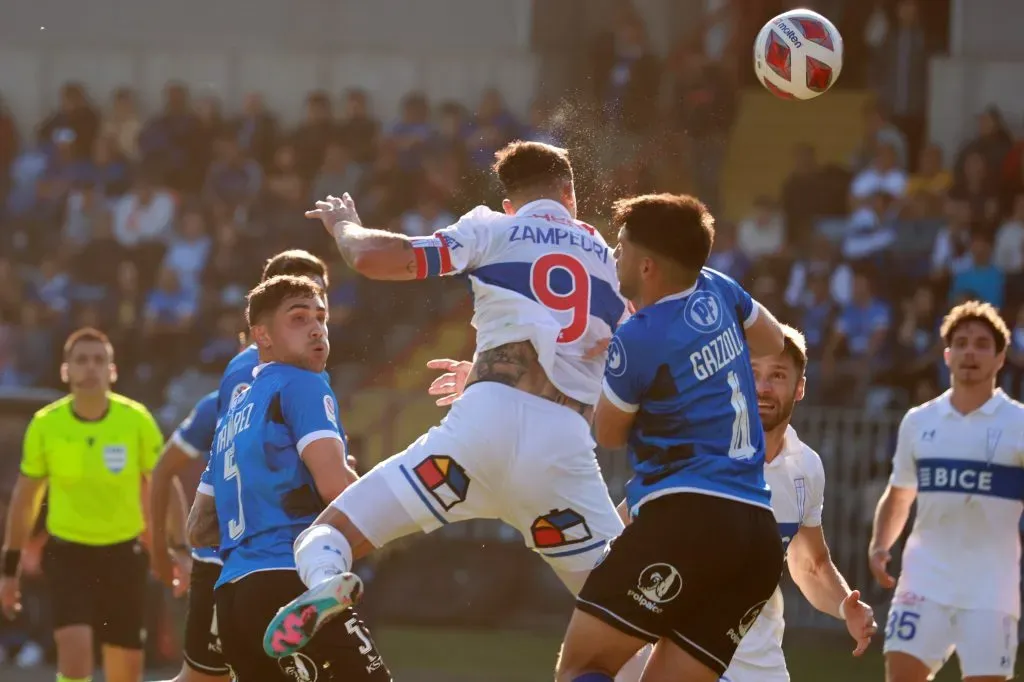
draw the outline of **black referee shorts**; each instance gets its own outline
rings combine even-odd
[[[185,629],[185,639],[183,656],[187,665],[198,672],[210,675],[227,675],[229,671],[223,655],[215,609],[214,586],[220,575],[222,565],[193,559],[190,581],[188,611]]]
[[[50,537],[46,545],[43,558],[43,571],[49,587],[55,629],[75,625],[90,625],[97,640],[104,644],[130,649],[142,649],[145,638],[145,611],[149,561],[145,550],[138,540],[103,546],[90,546]]]
[[[263,650],[264,633],[272,618],[280,608],[307,590],[295,570],[270,570],[250,574],[234,582],[223,585],[215,591],[215,598],[218,627],[225,659],[235,677],[234,682],[303,682],[315,680],[319,682],[390,682],[391,677],[367,629],[354,611],[350,610],[340,614],[326,624],[304,649],[294,654],[280,659],[270,658]]]
[[[603,560],[592,571],[578,597],[577,608],[630,635],[651,642],[666,638],[720,675],[725,672],[738,645],[778,586],[783,566],[783,550],[776,520],[770,510],[744,503],[702,494],[680,493],[657,498],[642,505],[637,516],[613,542]]]

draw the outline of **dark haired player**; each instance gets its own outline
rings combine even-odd
[[[180,475],[197,459],[207,459],[218,419],[227,409],[232,400],[246,390],[252,381],[254,368],[259,364],[258,349],[254,343],[239,352],[229,363],[222,377],[219,388],[201,399],[171,437],[153,473],[151,501],[153,525],[153,571],[162,582],[170,587],[174,584],[174,567],[171,560],[181,548],[169,548],[164,521],[172,495],[175,477]],[[189,578],[189,604],[184,637],[183,666],[175,682],[203,682],[228,679],[229,672],[223,657],[214,610],[214,585],[220,576],[221,560],[216,547],[192,548],[192,568]],[[293,249],[278,253],[265,263],[261,281],[280,275],[307,276],[323,288],[328,287],[328,272],[323,260],[303,250]]]
[[[609,448],[627,447],[635,475],[626,486],[626,503],[632,520],[587,579],[568,629],[556,677],[561,682],[607,682],[646,644],[655,644],[641,679],[711,682],[723,675],[744,632],[773,594],[781,575],[783,552],[764,477],[765,447],[750,356],[781,353],[783,333],[772,315],[733,280],[704,266],[714,239],[713,219],[703,204],[691,197],[661,194],[622,200],[614,205],[614,223],[620,227],[616,257],[622,294],[635,303],[638,312],[617,330],[609,346],[603,393],[596,409],[595,430],[598,443]]]
[[[284,608],[267,633],[267,651],[273,655],[287,654],[303,646],[302,638],[276,648],[277,637],[294,613],[316,611],[319,624],[333,613],[330,600],[353,560],[400,537],[473,518],[500,518],[516,528],[575,594],[606,545],[622,528],[597,464],[589,421],[600,392],[603,346],[625,315],[626,304],[619,294],[611,249],[593,228],[577,220],[572,168],[565,150],[534,142],[516,142],[499,151],[494,169],[506,193],[502,214],[480,206],[431,238],[419,239],[362,227],[349,195],[324,201],[306,215],[321,220],[334,236],[340,252],[352,267],[369,278],[407,280],[439,275],[466,274],[473,287],[478,348],[466,391],[440,423],[402,452],[379,464],[342,493],[296,544],[296,564],[310,592]]]
[[[890,481],[877,506],[868,560],[874,576],[884,588],[896,588],[885,627],[886,681],[891,682],[921,682],[934,676],[956,650],[964,681],[987,682],[1014,677],[1020,610],[1020,522],[1024,492],[1024,406],[996,388],[997,374],[1003,365],[1011,333],[993,305],[971,301],[952,308],[939,329],[946,346],[944,356],[951,375],[951,388],[939,397],[908,411],[900,425]],[[917,502],[916,519],[903,551],[902,571],[898,581],[886,572],[891,549],[904,530],[913,502]]]
[[[42,565],[49,584],[56,647],[58,682],[87,682],[94,672],[94,642],[101,642],[104,678],[111,682],[135,682],[142,678],[148,556],[140,540],[145,526],[143,507],[145,485],[164,443],[160,429],[145,406],[109,390],[117,377],[113,347],[104,332],[86,327],[71,334],[65,342],[61,378],[69,387],[69,395],[37,411],[26,430],[19,475],[8,512],[0,570],[0,604],[8,618],[20,609],[19,580],[20,552],[34,526],[44,488],[49,488],[46,526],[49,536]]]
[[[265,628],[281,605],[306,590],[296,572],[292,547],[295,540],[329,502],[356,478],[346,465],[344,439],[333,392],[323,375],[329,352],[326,303],[321,287],[308,278],[277,276],[264,281],[249,293],[247,315],[250,332],[261,359],[250,387],[236,396],[219,421],[210,456],[189,519],[189,537],[194,547],[219,545],[223,566],[215,588],[216,615],[224,657],[237,682],[267,682],[275,680],[387,680],[391,678],[362,623],[350,611],[321,630],[304,651],[277,660],[264,654],[262,641]],[[305,627],[301,618],[289,624],[285,637]],[[359,577],[346,573],[348,586],[358,587]]]

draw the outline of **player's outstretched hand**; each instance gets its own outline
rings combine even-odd
[[[880,548],[872,551],[869,557],[869,566],[872,573],[878,583],[883,587],[889,589],[895,587],[896,583],[896,579],[887,572],[887,566],[892,557],[889,551]]]
[[[17,577],[5,577],[0,579],[0,608],[6,618],[13,620],[21,610],[21,597],[19,581]]]
[[[156,579],[165,586],[172,589],[174,585],[175,558],[173,554],[170,550],[161,551],[157,550],[150,555],[151,572]]]
[[[173,581],[172,582],[173,594],[175,598],[180,598],[186,595],[189,591],[192,566],[192,558],[190,552],[184,551],[174,553]]]
[[[355,207],[354,201],[348,193],[344,193],[341,198],[330,195],[324,200],[316,201],[315,209],[304,212],[305,217],[311,219],[319,219],[329,234],[334,235],[334,226],[341,222],[350,222],[358,225],[362,224]]]
[[[861,656],[868,647],[872,637],[877,633],[877,624],[874,619],[873,610],[869,605],[860,600],[860,590],[853,590],[843,602],[842,607],[848,631],[857,643],[853,656]]]
[[[439,370],[446,372],[435,379],[428,389],[428,394],[434,396],[441,396],[436,401],[437,406],[446,406],[451,404],[463,393],[474,363],[466,361],[456,361],[448,359],[436,359],[427,362],[427,368]]]

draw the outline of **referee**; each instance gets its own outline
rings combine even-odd
[[[111,682],[137,682],[142,679],[145,599],[149,558],[139,539],[144,530],[143,499],[145,484],[163,446],[162,434],[147,408],[109,390],[116,377],[112,346],[104,333],[85,327],[73,333],[65,342],[61,377],[69,386],[71,394],[37,411],[26,431],[20,473],[10,504],[0,568],[0,604],[9,618],[20,609],[19,576],[20,556],[38,514],[42,491],[49,485],[47,528],[50,537],[44,553],[43,570],[49,582],[57,651],[57,682],[80,682],[92,680],[94,635],[102,644],[105,679]]]

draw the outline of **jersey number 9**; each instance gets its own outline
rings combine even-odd
[[[537,301],[554,312],[566,312],[571,313],[568,324],[561,329],[556,342],[565,344],[577,341],[584,336],[589,326],[591,295],[590,275],[584,265],[576,258],[568,254],[552,253],[540,257],[532,264],[530,276],[532,293]],[[560,292],[554,291],[553,282],[556,278],[562,283],[568,283],[568,287],[560,286]]]
[[[236,540],[245,532],[245,522],[244,513],[242,505],[242,484],[240,472],[235,459],[235,448],[232,443],[224,453],[224,480],[229,481],[234,480],[236,485],[237,493],[237,518],[228,520],[228,531],[231,539]]]

